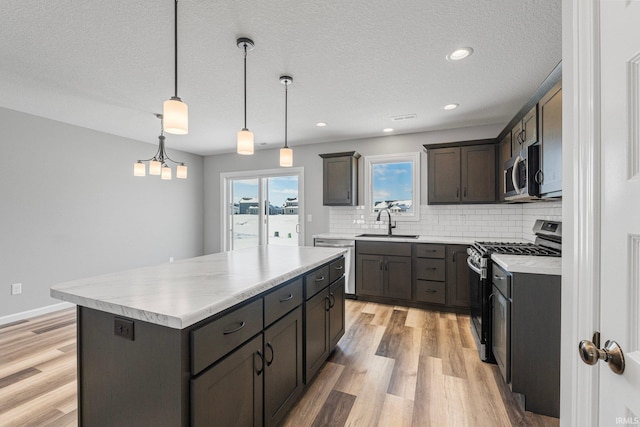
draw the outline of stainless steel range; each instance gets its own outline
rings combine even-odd
[[[471,313],[471,329],[478,348],[481,360],[488,362],[493,362],[492,344],[491,305],[492,283],[491,279],[492,269],[491,254],[545,256],[557,257],[561,256],[561,243],[562,227],[561,222],[538,220],[534,224],[533,231],[536,235],[535,243],[485,242],[475,242],[467,251],[468,255],[467,263],[471,271],[470,278]]]

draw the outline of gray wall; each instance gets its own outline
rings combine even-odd
[[[305,245],[313,245],[313,234],[329,232],[329,208],[322,205],[322,159],[317,155],[331,152],[358,151],[362,156],[423,151],[422,145],[476,139],[495,138],[502,129],[503,125],[482,126],[402,135],[392,135],[381,137],[299,146],[291,145],[294,151],[294,167],[304,167],[305,216],[312,214],[312,222],[305,222]],[[220,174],[226,172],[274,169],[278,168],[279,149],[257,150],[254,156],[241,156],[234,153],[209,156],[204,159],[205,197],[204,201],[205,217],[205,253],[213,253],[221,251],[220,228],[221,219],[220,214]],[[426,204],[426,156],[423,156],[421,168],[423,175],[421,179],[421,204]],[[364,203],[362,190],[363,182],[363,157],[359,163],[359,188],[360,204]]]
[[[132,172],[135,159],[152,157],[157,146],[0,108],[0,121],[2,125],[0,182],[0,317],[50,305],[61,302],[49,297],[49,287],[58,282],[136,267],[167,262],[170,256],[176,259],[197,256],[203,254],[203,157],[170,150],[168,155],[189,165],[189,179],[161,181],[159,177],[134,177]],[[23,283],[23,294],[10,296],[10,285],[17,282]],[[157,141],[156,129],[149,129],[149,141]]]

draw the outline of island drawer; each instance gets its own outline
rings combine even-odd
[[[198,373],[258,333],[263,330],[263,299],[260,298],[217,319],[191,332],[192,349],[191,354],[191,368],[193,376]]]
[[[302,293],[302,278],[300,278],[286,285],[271,292],[264,297],[264,307],[265,327],[266,327],[302,303],[303,298]]]
[[[345,258],[343,257],[330,263],[329,268],[330,283],[334,282],[342,276],[345,272]]]
[[[445,246],[436,244],[416,244],[416,256],[420,258],[440,258],[445,259]]]
[[[305,295],[306,299],[308,299],[329,285],[329,265],[326,265],[312,272],[305,275]]]
[[[445,259],[437,259],[421,258],[416,260],[416,278],[418,279],[436,281],[445,281]]]
[[[445,290],[445,283],[433,281],[417,280],[416,288],[416,292],[415,299],[418,301],[439,304],[445,304],[446,293]]]

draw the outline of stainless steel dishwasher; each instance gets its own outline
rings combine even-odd
[[[345,254],[345,292],[347,298],[355,298],[355,239],[343,238],[328,238],[324,237],[322,238],[314,238],[314,246],[319,247],[326,247],[343,248],[347,249],[347,254]]]

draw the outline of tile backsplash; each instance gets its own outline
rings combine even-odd
[[[531,230],[536,219],[541,219],[561,221],[562,209],[561,201],[520,204],[453,205],[420,205],[420,221],[398,221],[394,234],[413,234],[437,236],[461,236],[489,240],[494,238],[509,239],[522,239],[533,241],[535,237]],[[364,205],[354,207],[329,207],[330,233],[364,233],[369,231],[386,230],[386,220],[378,222],[365,215]]]

